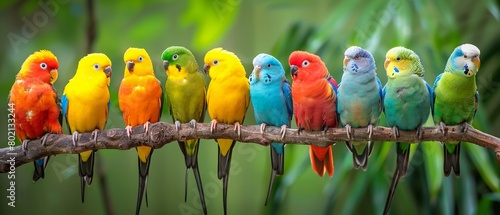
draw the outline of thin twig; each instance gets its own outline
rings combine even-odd
[[[204,139],[234,139],[246,143],[255,143],[266,146],[273,142],[280,142],[290,144],[326,146],[348,140],[345,128],[331,128],[325,133],[321,131],[315,132],[301,131],[300,136],[295,129],[287,129],[285,137],[281,140],[280,127],[267,126],[264,135],[260,133],[260,125],[241,126],[241,138],[239,138],[232,125],[219,123],[215,132],[210,133],[210,123],[197,123],[195,131],[189,123],[181,124],[181,130],[177,132],[174,124],[169,124],[162,121],[151,125],[147,137],[144,133],[142,125],[134,127],[131,138],[127,137],[125,129],[111,129],[102,131],[99,135],[96,143],[91,138],[91,133],[80,134],[78,146],[73,145],[71,135],[59,134],[52,134],[48,135],[45,146],[42,146],[40,140],[29,141],[27,150],[23,151],[21,146],[0,149],[0,172],[8,172],[10,167],[8,160],[12,157],[15,161],[15,166],[19,166],[49,155],[64,154],[74,154],[89,150],[110,149],[127,150],[143,144],[157,149],[173,141],[199,138]],[[443,135],[438,127],[424,127],[422,139],[418,139],[416,131],[401,131],[398,138],[394,137],[391,128],[378,126],[374,128],[371,140],[380,141],[418,142],[425,141],[462,141],[469,142],[494,151],[498,160],[500,160],[500,139],[475,129],[469,124],[463,133],[464,126],[446,126],[447,134]],[[353,128],[354,133],[350,141],[365,141],[369,140],[366,128]],[[150,140],[148,143],[148,135]]]

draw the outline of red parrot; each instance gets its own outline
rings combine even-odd
[[[22,143],[24,150],[27,146],[26,143],[30,140],[42,138],[42,146],[45,142],[46,134],[51,133],[62,134],[61,122],[62,118],[59,103],[59,99],[55,90],[52,84],[57,80],[58,74],[58,61],[56,57],[52,52],[46,50],[42,50],[32,54],[26,59],[21,68],[11,89],[9,97],[9,110],[11,110],[11,115],[15,125],[15,131],[18,138]],[[33,181],[37,181],[40,178],[44,178],[44,170],[47,164],[49,157],[44,157],[34,162],[35,170],[33,176]]]
[[[329,74],[327,69],[324,63],[319,56],[303,51],[295,51],[290,54],[289,61],[293,82],[291,87],[294,113],[299,132],[303,130],[312,131],[325,131],[329,128],[333,127],[337,127],[338,123],[336,111],[336,95],[337,83]],[[310,145],[310,158],[313,169],[319,176],[323,176],[326,171],[331,178],[334,172],[332,149],[331,145],[326,148]]]

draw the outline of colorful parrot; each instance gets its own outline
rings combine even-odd
[[[207,100],[208,112],[211,118],[211,131],[216,130],[217,123],[234,124],[234,129],[240,136],[240,127],[243,122],[249,103],[249,84],[247,79],[245,70],[238,57],[233,53],[221,48],[214,48],[206,53],[204,60],[204,70],[211,78],[207,93]],[[218,147],[219,151],[218,155],[218,178],[223,180],[223,201],[224,215],[227,211],[227,191],[232,151],[236,141],[229,139],[217,139]]]
[[[163,96],[161,84],[156,78],[154,74],[153,67],[151,59],[145,49],[139,48],[128,48],[124,55],[125,68],[124,77],[120,85],[118,96],[119,105],[122,112],[126,128],[127,135],[129,139],[134,126],[142,125],[146,134],[149,128],[150,123],[157,123],[160,119],[162,110]],[[153,148],[148,146],[138,146],[136,148],[138,155],[139,183],[137,204],[136,209],[136,214],[139,214],[144,191],[147,185],[147,179]],[[148,204],[146,196],[146,205]]]
[[[204,122],[205,111],[206,107],[206,83],[204,75],[200,71],[194,56],[189,50],[184,47],[178,46],[171,46],[165,50],[162,54],[163,65],[167,75],[167,79],[165,85],[165,90],[167,95],[166,99],[170,106],[170,113],[178,131],[181,123],[189,123],[195,128],[197,122]],[[179,146],[185,158],[186,171],[185,180],[185,202],[187,199],[188,171],[192,167],[197,185],[201,203],[205,214],[207,214],[206,206],[201,178],[198,166],[199,139],[190,139],[192,140],[178,141]]]
[[[428,119],[432,105],[432,101],[430,97],[432,94],[432,88],[424,81],[424,69],[417,54],[412,50],[402,47],[396,47],[389,50],[386,54],[386,59],[384,65],[388,78],[388,81],[383,90],[383,106],[386,117],[387,125],[393,128],[394,137],[399,137],[399,130],[417,130],[417,135],[420,139],[422,135],[422,126]],[[391,184],[384,210],[384,214],[387,214],[397,185],[401,177],[405,176],[408,168],[410,149],[410,143],[397,142],[397,166]]]
[[[433,118],[436,125],[440,126],[442,132],[445,133],[445,125],[471,124],[478,107],[478,93],[476,83],[476,75],[480,67],[480,50],[475,46],[471,44],[464,44],[457,47],[448,59],[444,72],[437,77],[434,83],[434,92],[433,97],[434,101]],[[460,153],[460,142],[444,142],[444,175],[448,177],[452,170],[456,177],[460,175],[459,155]]]
[[[336,110],[336,97],[337,83],[330,75],[324,63],[319,56],[303,51],[293,51],[289,57],[289,62],[291,69],[291,73],[293,81],[291,86],[292,90],[293,107],[296,122],[299,132],[303,130],[314,131],[325,131],[329,128],[333,128],[338,126],[338,122]],[[320,176],[323,176],[326,171],[331,178],[333,176],[334,170],[332,150],[331,145],[325,148],[311,145],[309,153],[313,170]]]
[[[345,52],[345,57],[343,63],[343,74],[341,83],[339,85],[337,96],[337,112],[338,110],[341,125],[346,128],[348,138],[351,138],[352,132],[351,128],[356,128],[367,127],[370,138],[373,131],[373,126],[377,126],[382,109],[382,84],[377,76],[375,62],[371,53],[368,51],[356,46],[351,46]],[[356,142],[346,141],[348,149],[352,152],[354,168],[357,169],[361,167],[366,170],[369,157],[373,148],[373,141],[363,142]]]
[[[52,52],[46,50],[43,50],[32,53],[24,62],[11,89],[9,97],[9,105],[12,105],[10,116],[13,116],[15,131],[18,138],[22,143],[23,149],[26,149],[28,140],[32,140],[42,138],[42,145],[44,145],[46,140],[46,134],[50,133],[61,134],[62,132],[61,124],[62,116],[60,112],[59,101],[56,91],[52,84],[58,79],[58,61],[56,57]],[[44,178],[44,170],[49,159],[49,155],[34,162],[34,168],[33,181],[37,181],[40,178]]]
[[[287,127],[289,127],[293,112],[293,105],[290,85],[286,78],[283,66],[275,57],[267,54],[258,54],[253,60],[254,69],[249,78],[250,88],[250,97],[253,105],[255,118],[257,123],[261,124],[261,133],[264,133],[266,125],[277,126],[281,126],[282,137],[284,137]],[[267,204],[273,185],[274,180],[276,175],[282,175],[284,171],[284,150],[285,144],[279,143],[272,143],[270,148],[271,152],[271,158],[272,166],[271,177],[265,204]]]
[[[112,74],[111,65],[111,61],[105,54],[99,53],[91,53],[84,57],[79,62],[78,67],[74,77],[68,83],[65,87],[62,99],[62,114],[64,115],[71,134],[72,134],[73,144],[76,145],[78,141],[78,137],[79,133],[88,132],[92,132],[93,140],[97,141],[98,132],[104,130],[107,121],[110,96],[108,88]],[[82,202],[84,202],[85,184],[90,185],[92,181],[95,151],[92,150],[79,153],[79,175],[81,179],[81,196]]]

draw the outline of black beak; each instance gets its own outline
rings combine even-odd
[[[169,62],[167,61],[163,61],[163,66],[165,70],[167,70],[169,66]]]
[[[128,61],[127,63],[127,67],[129,71],[129,72],[133,72],[135,64],[133,61]]]
[[[111,66],[108,66],[104,68],[104,72],[109,79],[112,75],[112,71]]]
[[[208,74],[209,70],[210,70],[210,66],[207,64],[205,64],[203,68],[205,73]]]
[[[294,65],[291,66],[291,71],[290,71],[292,76],[295,77],[297,76],[298,72],[298,67]]]

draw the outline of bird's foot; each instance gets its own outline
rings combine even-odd
[[[421,140],[424,132],[423,131],[422,125],[421,127],[420,125],[417,129],[417,137],[420,141]]]
[[[352,131],[352,128],[350,124],[346,124],[345,126],[347,138],[350,139],[352,139],[352,133],[353,135]]]
[[[194,119],[193,119],[189,121],[189,125],[190,124],[192,128],[196,130],[196,125],[197,121]]]
[[[126,128],[126,131],[127,135],[129,139],[131,138],[132,130],[132,126],[128,125],[129,126],[126,126],[125,130]]]
[[[298,127],[297,132],[298,135],[300,135],[300,133],[305,129],[302,127]]]
[[[30,140],[29,139],[25,139],[24,141],[23,139],[22,146],[22,150],[25,151],[27,150],[27,144]]]
[[[93,137],[94,142],[97,143],[98,133],[99,133],[99,129],[96,129],[92,132],[91,137],[92,139]]]
[[[174,122],[176,131],[178,134],[181,128],[181,124],[180,121],[177,120]]]
[[[265,123],[261,123],[260,128],[260,132],[263,136],[264,135],[265,129],[267,125]]]
[[[149,129],[149,127],[151,123],[148,121],[143,125],[145,135],[148,135]]]
[[[234,125],[234,131],[236,131],[239,139],[240,137],[241,139],[241,124],[239,122],[235,122]]]
[[[50,133],[47,133],[43,135],[41,139],[41,145],[44,146],[45,146],[46,142],[46,140],[48,136]]]
[[[282,125],[281,128],[280,132],[281,136],[281,140],[283,140],[285,136],[287,127],[287,125]]]
[[[72,138],[73,144],[76,148],[78,141],[79,138],[78,137],[79,133],[76,131],[74,131],[72,135]]]
[[[400,135],[399,129],[395,126],[394,125],[392,129],[393,131],[393,135],[395,138],[396,140]]]
[[[374,127],[373,124],[369,124],[367,128],[368,138],[371,139],[372,138],[373,130]]]
[[[215,130],[216,130],[217,124],[218,123],[216,119],[214,119],[211,121],[210,130],[210,131],[212,135]]]
[[[462,125],[462,129],[461,127],[462,133],[466,133],[468,130],[468,125],[470,125],[466,122],[465,121]]]
[[[439,125],[439,129],[442,134],[445,135],[447,134],[447,131],[445,123],[441,121]]]

